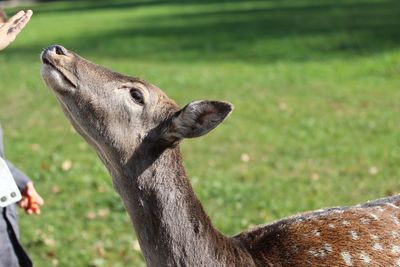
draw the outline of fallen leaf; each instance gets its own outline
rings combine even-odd
[[[64,161],[63,162],[61,166],[62,170],[65,171],[69,171],[72,167],[72,161],[68,159]]]
[[[379,169],[377,167],[373,166],[369,168],[368,172],[372,175],[376,175],[378,173]]]
[[[40,145],[38,144],[34,144],[36,143],[32,144],[31,143],[30,147],[33,152],[35,152],[39,150],[40,149]]]
[[[250,157],[249,154],[246,153],[242,153],[241,156],[241,160],[244,162],[249,162],[250,161]]]
[[[97,242],[95,246],[96,251],[99,257],[100,257],[104,258],[105,256],[105,251],[104,246],[102,242]]]
[[[140,252],[141,250],[138,240],[135,240],[132,242],[132,246],[134,250]]]
[[[47,257],[50,258],[54,258],[56,254],[55,253],[54,251],[47,251],[46,254]]]
[[[282,101],[279,103],[279,109],[282,111],[286,111],[288,108],[288,104],[286,102]]]
[[[98,216],[103,219],[108,217],[110,213],[110,210],[107,208],[103,208],[105,209],[99,209],[97,213]]]
[[[46,246],[50,246],[51,247],[55,246],[55,242],[56,244],[55,240],[46,236],[43,236],[43,241]]]
[[[97,189],[98,192],[102,193],[106,192],[107,189],[103,186],[98,186]]]
[[[51,191],[52,193],[56,194],[60,192],[60,188],[57,186],[52,186]]]
[[[104,265],[105,264],[105,260],[101,258],[97,258],[93,260],[90,265],[91,266],[95,267]]]
[[[317,173],[312,173],[310,177],[310,178],[312,181],[316,181],[320,179],[320,175]]]
[[[96,219],[97,216],[95,212],[91,211],[90,211],[86,214],[86,218],[90,220],[92,220]]]

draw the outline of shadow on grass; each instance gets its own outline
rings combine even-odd
[[[221,0],[208,5],[207,2],[187,1],[183,10],[180,1],[137,1],[124,3],[105,4],[99,8],[113,7],[134,8],[140,5],[165,6],[167,3],[176,9],[169,15],[149,15],[138,20],[133,15],[131,19],[122,19],[120,29],[106,29],[101,32],[91,32],[88,26],[87,34],[57,42],[84,55],[93,55],[116,58],[127,58],[141,60],[182,61],[244,61],[266,63],[280,60],[290,61],[324,60],[362,56],[399,48],[400,42],[400,1],[350,1],[339,3],[325,3],[318,1],[301,2],[297,1],[264,1],[235,1],[228,6]],[[9,50],[9,54],[33,53],[32,46]],[[63,12],[74,12],[74,7]],[[86,10],[93,8],[88,5]]]
[[[42,7],[40,13],[55,13],[59,12],[63,13],[68,12],[78,12],[93,11],[105,9],[116,9],[135,8],[149,6],[167,2],[164,0],[130,0],[132,1],[127,0],[123,1],[119,0],[115,1],[93,0],[88,0],[84,1],[76,0],[77,1],[70,0],[68,5],[63,4],[59,5],[50,5]],[[53,0],[52,0],[50,1],[38,1],[41,2],[58,2]]]

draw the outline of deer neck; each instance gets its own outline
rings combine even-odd
[[[197,266],[200,261],[206,266],[224,266],[222,262],[226,260],[225,249],[215,249],[233,247],[230,240],[217,231],[204,211],[202,206],[195,195],[187,177],[182,162],[179,147],[154,153],[148,154],[137,152],[124,169],[123,177],[113,177],[114,185],[123,200],[137,234],[142,251],[149,266]]]

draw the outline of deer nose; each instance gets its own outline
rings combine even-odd
[[[49,64],[54,55],[61,56],[66,56],[72,55],[68,52],[69,51],[62,46],[58,45],[52,45],[43,50],[40,57],[43,63],[48,64]]]
[[[66,50],[63,46],[57,45],[52,45],[50,46],[46,49],[49,53],[50,51],[56,53],[58,55],[65,55],[63,56],[67,55],[67,48]]]

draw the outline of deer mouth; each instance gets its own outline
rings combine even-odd
[[[42,68],[42,75],[47,84],[53,89],[57,89],[63,91],[70,89],[76,89],[77,87],[76,79],[72,73],[67,68],[63,66],[63,62],[65,62],[67,57],[71,57],[71,54],[68,53],[66,49],[60,46],[50,46],[42,52],[40,57],[43,65]]]

